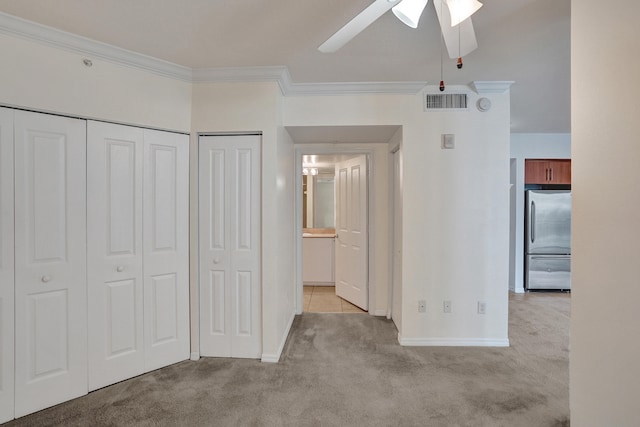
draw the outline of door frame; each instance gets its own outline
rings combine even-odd
[[[394,315],[402,317],[402,307],[400,304],[400,313],[394,313],[395,300],[399,300],[401,305],[402,277],[402,232],[398,235],[396,228],[397,221],[400,221],[400,227],[402,227],[402,203],[400,200],[400,205],[396,204],[396,195],[403,199],[402,187],[398,188],[398,184],[402,182],[401,176],[402,166],[402,145],[399,143],[391,147],[389,160],[390,164],[389,171],[390,180],[389,191],[389,203],[391,210],[389,232],[391,248],[390,259],[388,299],[387,319],[392,319],[400,332],[401,330],[401,323],[399,328]],[[399,259],[400,265],[396,265],[396,252],[400,251]],[[400,282],[396,284],[396,273],[400,273]],[[400,293],[395,292],[398,284]],[[400,247],[396,246],[400,242]],[[396,156],[398,156],[396,163]]]
[[[295,184],[294,188],[295,246],[295,311],[299,316],[303,311],[302,247],[302,235],[303,231],[302,222],[302,179],[296,179],[302,176],[302,163],[304,155],[364,155],[367,163],[367,228],[368,240],[367,251],[368,267],[367,271],[368,281],[368,311],[370,315],[375,315],[375,296],[376,280],[371,259],[372,248],[375,244],[375,231],[371,224],[375,224],[375,196],[376,192],[374,187],[375,179],[374,157],[375,153],[374,147],[368,148],[362,148],[363,143],[358,144],[361,148],[354,148],[351,144],[345,143],[343,148],[340,144],[330,143],[311,144],[299,143],[294,145],[295,154],[294,159]]]

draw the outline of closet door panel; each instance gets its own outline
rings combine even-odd
[[[14,207],[13,203],[14,191],[13,168],[13,111],[8,109],[0,108],[0,424],[14,418],[14,258]]]
[[[262,349],[261,310],[260,257],[260,138],[256,136],[241,136],[235,145],[232,158],[234,166],[235,198],[232,208],[234,224],[231,238],[232,270],[234,274],[232,298],[233,313],[232,318],[232,344],[234,357],[260,358]]]
[[[232,357],[231,334],[231,310],[230,282],[231,270],[229,245],[231,230],[230,208],[229,206],[231,194],[227,189],[233,187],[227,172],[229,163],[226,147],[218,143],[217,137],[201,137],[199,141],[199,216],[200,294],[200,354],[203,356]]]
[[[144,130],[144,203],[143,234],[144,256],[144,313],[145,367],[146,371],[187,359],[190,351],[189,322],[188,232],[189,185],[188,180],[188,136],[158,131]]]
[[[200,294],[200,350],[202,356],[257,358],[261,355],[262,332],[261,327],[260,243],[260,137],[255,135],[206,136],[199,139],[199,216]]]
[[[142,228],[143,130],[138,128],[90,121],[88,125],[88,147],[87,151],[88,177],[88,267],[89,343],[89,390],[93,390],[144,373],[143,320],[143,281]]]
[[[15,115],[15,379],[15,415],[18,417],[87,393],[86,220],[86,126],[84,121],[19,111]]]

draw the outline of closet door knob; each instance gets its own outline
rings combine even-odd
[[[44,275],[43,277],[42,275],[41,281],[45,283],[49,282],[51,279],[52,278],[48,275]]]
[[[117,271],[118,272],[123,272],[124,270],[124,266],[120,265],[119,266],[118,265],[116,269]]]
[[[214,264],[216,264],[220,263],[220,258],[214,258],[213,261]]]

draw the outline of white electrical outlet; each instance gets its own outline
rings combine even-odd
[[[444,313],[451,313],[452,311],[452,307],[451,301],[444,301],[443,303],[443,307]]]
[[[486,302],[484,301],[478,301],[477,308],[477,310],[478,314],[486,314]]]
[[[426,311],[426,301],[424,300],[419,300],[418,303],[418,312],[421,313],[425,313]]]

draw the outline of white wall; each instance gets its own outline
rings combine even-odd
[[[408,345],[415,344],[503,345],[507,344],[508,298],[509,168],[509,94],[489,95],[494,104],[490,112],[480,113],[474,106],[478,96],[471,92],[469,112],[423,112],[422,95],[365,95],[284,97],[284,124],[288,126],[377,125],[401,125],[403,129],[403,252],[402,329],[401,342]],[[383,222],[374,226],[377,240],[375,262],[380,264],[376,292],[376,310],[382,308],[381,301],[387,301],[390,258],[389,226],[391,207],[386,201],[375,214],[385,216]],[[456,133],[457,143],[456,150],[440,150],[441,133]],[[444,298],[453,301],[453,313],[444,315],[442,308]],[[487,315],[477,315],[477,300],[487,301]],[[418,315],[417,306],[419,299],[427,300],[427,313]],[[385,189],[376,189],[376,197],[389,193],[390,178],[387,174]],[[389,171],[388,147],[384,146],[387,155],[384,167]]]
[[[296,275],[295,254],[295,240],[298,236],[295,226],[296,222],[294,217],[295,209],[295,195],[296,183],[294,147],[292,139],[283,127],[279,126],[278,130],[277,153],[277,173],[275,185],[277,209],[277,222],[274,224],[278,234],[275,251],[277,266],[275,282],[276,290],[276,296],[272,303],[276,304],[275,321],[277,328],[273,331],[278,347],[276,352],[270,352],[271,358],[263,357],[264,361],[277,361],[286,341],[287,335],[295,314],[296,300],[296,294],[295,279]]]
[[[572,297],[570,387],[571,424],[578,426],[637,426],[640,419],[640,363],[640,321],[638,305],[640,294],[638,268],[640,233],[639,211],[640,207],[640,152],[639,87],[640,59],[637,55],[640,30],[637,19],[640,14],[640,3],[628,1],[613,4],[594,0],[572,1],[572,134],[573,170]]]
[[[489,112],[483,113],[474,108],[478,95],[471,95],[469,111],[460,113],[444,112],[423,113],[420,105],[416,105],[403,131],[403,310],[401,343],[422,345],[507,345],[508,301],[509,165],[509,146],[510,96],[506,93],[488,96],[494,104]],[[455,134],[456,148],[452,150],[441,150],[441,135],[445,133]],[[477,301],[487,302],[486,315],[477,314]],[[426,300],[427,313],[418,313],[418,300]],[[443,313],[444,300],[452,302],[452,313]]]
[[[281,94],[277,83],[219,83],[215,84],[193,84],[192,144],[192,157],[196,152],[197,133],[234,132],[238,133],[256,131],[262,132],[261,156],[262,180],[262,308],[263,330],[263,360],[272,361],[278,357],[294,314],[294,300],[293,265],[294,261],[293,238],[294,223],[293,218],[293,145],[281,125]],[[192,309],[197,306],[197,254],[197,229],[192,226],[191,244]],[[193,216],[197,206],[192,187],[191,209],[192,215],[192,224],[197,224]],[[192,183],[197,181],[197,170],[192,168]],[[193,340],[192,351],[197,351],[193,346],[198,340]]]
[[[403,199],[402,190],[402,129],[399,129],[393,136],[389,142],[389,151],[392,152],[397,148],[398,164],[396,165],[393,158],[394,154],[391,154],[390,164],[389,195],[389,204],[393,207],[393,211],[390,216],[390,222],[389,226],[390,234],[390,247],[397,253],[399,258],[398,265],[394,263],[394,252],[389,253],[390,262],[389,283],[392,287],[391,292],[391,305],[389,314],[398,329],[399,336],[402,336],[402,270],[402,223],[401,221],[403,208],[402,203]],[[398,228],[394,228],[396,220],[398,224]],[[398,183],[395,182],[397,175]],[[398,194],[394,193],[398,190]],[[394,217],[398,214],[398,218]],[[399,233],[397,237],[395,233]],[[394,271],[397,267],[398,271]]]
[[[0,34],[0,55],[3,59],[0,69],[0,103],[5,105],[122,123],[188,132],[190,128],[191,104],[191,84],[92,58],[93,66],[89,68],[82,64],[83,56],[21,39]]]
[[[509,289],[518,293],[524,292],[524,209],[525,202],[524,187],[524,159],[529,158],[542,158],[571,159],[571,134],[511,134],[511,146],[510,150],[512,162],[511,195],[511,210],[513,214],[510,223],[510,243]]]

